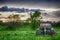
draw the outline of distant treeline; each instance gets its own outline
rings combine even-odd
[[[15,21],[11,22],[3,23],[4,22],[0,21],[0,30],[4,30],[4,29],[8,30],[6,29],[13,30],[17,28],[20,28],[24,26],[28,26],[27,25],[31,26],[31,25],[31,23],[23,22],[13,22]],[[60,27],[60,21],[58,22],[53,22],[52,25],[54,27]],[[35,26],[39,26],[39,24],[41,23],[34,23],[36,24],[32,24],[34,27],[32,28],[38,28],[36,27]]]
[[[23,26],[29,25],[29,23],[22,22],[18,22],[16,21],[15,23],[15,21],[4,23],[1,21],[0,22],[0,30],[2,26],[3,29],[8,29],[13,30],[17,28],[21,28]]]
[[[52,26],[56,27],[60,27],[60,21],[52,23]]]

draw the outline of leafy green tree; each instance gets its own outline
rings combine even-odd
[[[38,27],[41,19],[42,19],[41,14],[41,12],[37,11],[33,12],[35,13],[30,13],[30,17],[31,25],[33,29],[37,29],[35,28]]]

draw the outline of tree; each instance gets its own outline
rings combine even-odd
[[[8,17],[10,21],[15,21],[16,22],[20,20],[20,19],[19,15],[9,15]]]
[[[20,21],[19,23],[20,19],[19,15],[9,15],[8,17],[10,21],[9,20],[9,24],[8,22],[9,29],[14,29],[21,26],[21,25]]]
[[[33,29],[37,29],[35,28],[39,25],[41,18],[42,20],[41,13],[42,12],[36,11],[32,14],[31,12],[30,14],[30,18],[31,24]]]
[[[8,18],[9,20],[7,21],[13,21],[13,15],[9,15]]]
[[[19,21],[20,19],[19,15],[13,15],[14,22],[15,21]]]

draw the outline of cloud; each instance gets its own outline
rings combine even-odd
[[[59,10],[57,11],[50,12],[48,13],[44,13],[42,14],[43,20],[48,21],[60,21],[60,11]]]
[[[20,6],[24,5],[24,7],[29,6],[29,7],[32,6],[32,7],[38,7],[39,8],[39,7],[45,7],[45,8],[60,8],[60,0],[0,0],[0,5],[2,2],[3,4],[8,4],[8,5],[11,4],[12,6],[14,6],[14,4],[17,4],[15,6],[20,5]],[[13,5],[12,4],[13,4]]]
[[[56,11],[55,11],[47,13],[42,13],[42,16],[45,18],[60,18],[60,10]]]
[[[54,14],[57,18],[60,18],[60,11],[56,11],[52,13]]]
[[[44,13],[43,16],[48,17],[56,18],[60,18],[60,10],[56,10],[58,11],[47,12],[49,13]]]

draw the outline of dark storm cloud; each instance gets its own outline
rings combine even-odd
[[[3,4],[7,3],[8,4],[12,4],[10,5],[15,4],[19,4],[17,5],[21,4],[33,6],[33,5],[36,6],[42,6],[48,8],[60,8],[60,0],[0,0],[0,5],[2,3]]]

